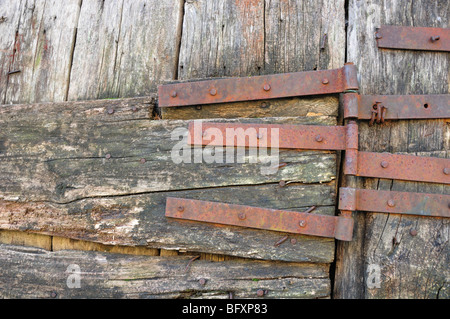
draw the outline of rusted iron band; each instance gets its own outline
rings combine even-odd
[[[358,86],[356,66],[348,62],[343,68],[331,70],[313,71],[269,75],[263,76],[217,79],[161,85],[158,89],[160,107],[167,107],[208,104],[280,98],[298,96],[327,94],[340,93],[349,90],[358,90]]]
[[[414,181],[437,183],[450,184],[450,159],[442,158],[414,156],[415,155],[402,155],[386,153],[358,152],[357,176]]]
[[[323,237],[334,238],[345,241],[351,241],[353,233],[353,219],[346,217],[330,216],[297,212],[254,207],[231,204],[186,199],[172,198],[167,198],[166,211],[166,217],[194,221],[251,228],[268,230],[289,233],[309,235]]]
[[[450,94],[432,95],[361,95],[354,93],[347,93],[342,96],[345,118],[356,118],[362,120],[368,120],[372,119],[375,106],[380,107],[382,106],[386,108],[384,115],[384,120],[417,119],[433,119],[450,118]]]
[[[444,51],[450,51],[450,29],[426,27],[387,26],[386,25],[377,29],[376,36],[378,47],[381,48],[400,49],[417,50]]]
[[[341,188],[339,198],[339,209],[349,211],[359,211],[402,214],[427,216],[442,217],[450,217],[450,195],[431,194],[406,192],[386,191],[362,189],[345,188]]]
[[[340,126],[322,126],[300,125],[252,124],[230,123],[218,123],[194,121],[190,123],[189,130],[190,138],[189,145],[244,147],[265,147],[269,148],[274,147],[282,149],[302,149],[325,150],[344,150],[346,147],[346,127]]]

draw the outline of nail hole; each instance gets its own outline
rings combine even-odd
[[[430,105],[426,103],[425,105],[424,103],[424,108],[428,108],[429,106]]]

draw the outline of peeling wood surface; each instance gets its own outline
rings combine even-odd
[[[380,214],[355,213],[355,237],[352,243],[338,243],[336,273],[335,298],[449,298],[449,224],[447,219]],[[449,54],[428,52],[377,49],[375,37],[375,28],[381,25],[404,25],[448,28],[449,2],[423,1],[410,2],[396,1],[374,1],[369,5],[356,1],[349,1],[348,57],[359,69],[361,94],[449,94]],[[404,153],[421,156],[450,157],[450,134],[448,120],[412,120],[410,121],[389,121],[381,126],[370,127],[365,123],[360,125],[360,151]],[[444,185],[360,178],[354,181],[356,187],[386,190],[446,194],[450,194],[450,187]],[[373,285],[376,275],[374,270],[377,266],[380,271],[380,286]]]
[[[134,256],[92,252],[69,251],[49,252],[42,249],[0,245],[0,265],[2,269],[0,276],[0,297],[5,298],[46,298],[50,299],[85,298],[187,298],[228,299],[231,295],[235,298],[257,298],[257,291],[260,289],[268,291],[262,298],[329,298],[330,284],[327,265],[248,261],[243,260],[216,262],[197,260],[190,263],[192,256],[161,257]],[[79,288],[68,288],[77,284],[75,276],[79,274]],[[205,279],[204,286],[199,280]]]
[[[275,232],[266,232],[236,227],[217,227],[205,224],[169,221],[164,217],[165,197],[172,196],[301,211],[317,205],[315,213],[334,214],[335,206],[336,153],[331,152],[280,150],[280,168],[275,175],[261,175],[261,163],[247,163],[241,164],[182,164],[175,164],[171,157],[172,146],[180,142],[180,137],[172,139],[172,132],[177,128],[188,128],[188,121],[155,121],[148,118],[151,98],[135,99],[29,105],[16,105],[0,109],[1,133],[0,172],[1,224],[3,229],[24,231],[96,242],[109,245],[142,246],[175,250],[194,251],[263,259],[294,261],[332,262],[334,255],[334,240],[297,235],[291,237],[298,242],[274,248],[275,243],[285,235]],[[239,119],[244,122],[336,125],[336,117],[318,117]],[[288,183],[286,187],[279,187],[280,180]]]

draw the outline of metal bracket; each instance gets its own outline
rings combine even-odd
[[[344,241],[352,241],[354,220],[350,217],[342,216],[331,216],[273,209],[245,206],[241,205],[185,199],[173,198],[167,198],[166,211],[165,217],[194,221],[268,230],[288,233],[309,235],[323,237],[334,238]]]
[[[311,71],[250,77],[216,79],[212,80],[204,80],[163,85],[158,88],[159,102],[159,107],[167,107],[221,103],[255,100],[262,100],[298,96],[340,93],[350,90],[358,90],[358,86],[356,67],[351,63],[347,63],[343,68],[331,70]]]
[[[425,27],[385,26],[377,28],[375,36],[379,48],[399,49],[416,50],[445,51],[450,51],[450,29]]]
[[[450,195],[431,194],[406,192],[386,191],[346,188],[340,188],[339,209],[343,211],[360,211],[414,215],[440,217],[450,217]]]
[[[341,99],[344,113],[344,118],[349,119],[370,120],[370,125],[377,123],[382,123],[386,120],[413,119],[437,119],[450,118],[450,94],[432,95],[361,95],[354,93],[347,93],[342,95]]]
[[[450,184],[450,160],[444,158],[424,157],[384,153],[362,152],[358,151],[358,127],[355,121],[351,121],[345,126],[280,125],[268,124],[215,123],[210,122],[195,121],[190,123],[188,143],[191,145],[206,146],[243,147],[258,147],[294,149],[329,150],[346,150],[345,159],[344,174],[357,176],[416,181]]]

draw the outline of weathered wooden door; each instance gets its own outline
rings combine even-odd
[[[157,86],[166,82],[210,78],[248,76],[342,68],[345,62],[354,62],[358,69],[361,94],[414,94],[448,93],[448,53],[380,51],[376,46],[375,28],[382,24],[394,24],[448,27],[448,3],[421,0],[412,5],[338,0],[311,1],[267,0],[169,0],[67,1],[0,1],[0,99],[0,180],[0,296],[10,298],[31,297],[248,298],[378,298],[405,297],[448,298],[448,225],[445,219],[402,217],[396,215],[355,213],[356,229],[352,243],[336,243],[335,239],[168,219],[165,215],[167,198],[174,197],[304,212],[314,206],[313,214],[336,215],[339,185],[343,182],[340,151],[280,150],[276,174],[260,174],[264,158],[254,163],[247,151],[244,163],[195,162],[193,153],[186,162],[173,159],[190,122],[199,119],[231,123],[301,124],[337,126],[343,124],[338,94],[171,108],[158,108]],[[450,132],[445,119],[420,121],[397,121],[369,128],[366,123],[360,124],[360,150],[417,153],[448,158]],[[358,178],[358,187],[422,191],[449,194],[448,186]],[[381,285],[369,288],[373,266],[379,266]]]

